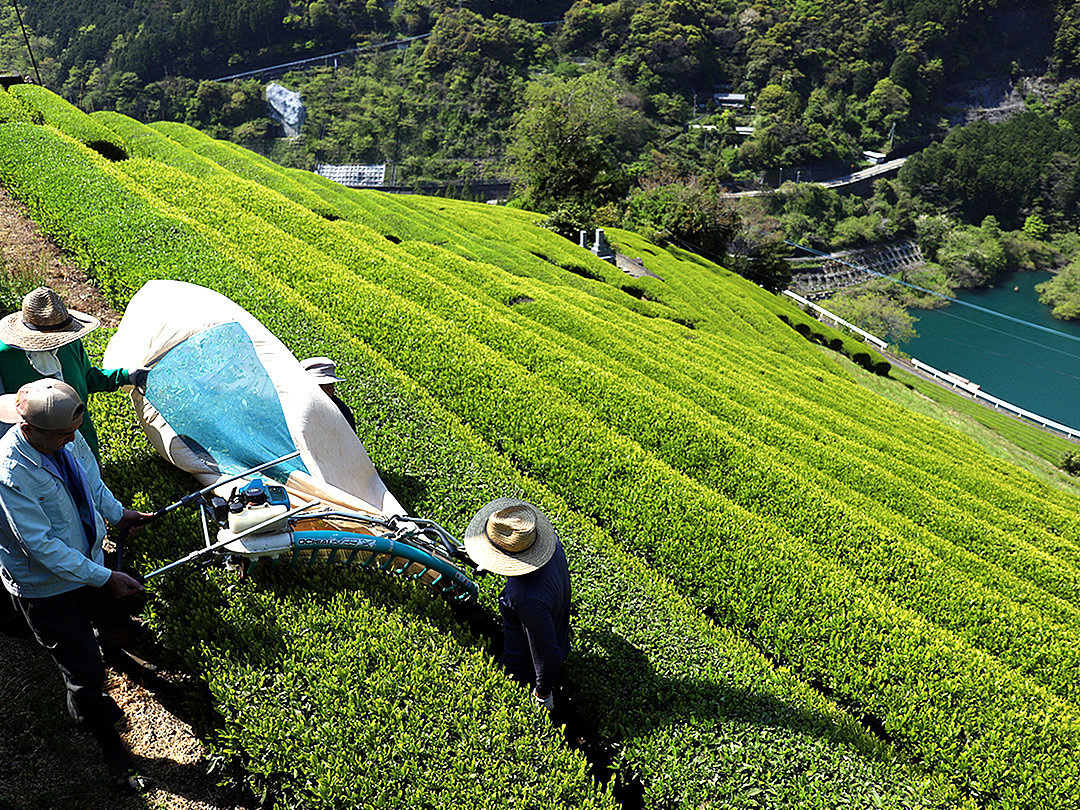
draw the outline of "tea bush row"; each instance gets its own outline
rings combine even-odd
[[[110,129],[98,123],[72,104],[43,86],[32,84],[14,84],[9,89],[9,93],[40,117],[45,124],[53,126],[103,155],[110,160],[121,160],[127,156],[126,143]],[[39,123],[35,114],[29,122]]]
[[[296,733],[308,735],[310,723],[294,727],[273,725],[282,721],[276,713],[262,708],[282,699],[281,693],[271,688],[249,690],[246,685],[254,683],[267,687],[266,676],[260,675],[266,662],[246,661],[243,667],[234,668],[233,659],[257,658],[257,650],[265,648],[280,651],[273,628],[267,630],[272,611],[265,607],[261,614],[246,607],[256,602],[246,596],[232,600],[227,609],[208,598],[209,605],[193,610],[194,619],[184,628],[182,619],[172,618],[174,643],[182,643],[185,639],[198,650],[212,687],[219,693],[221,709],[228,717],[221,738],[221,746],[233,753],[244,751],[247,757],[263,757],[271,769],[283,761],[281,749],[260,749],[258,741]],[[232,245],[221,239],[209,245],[206,253],[216,257],[215,265],[221,277],[212,279],[213,268],[206,266],[190,271],[189,275],[237,297],[276,331],[287,335],[326,338],[325,328],[312,333],[310,325],[318,316],[318,309],[267,278],[255,278],[256,268],[245,261],[230,261]],[[294,763],[293,767],[301,772],[297,775],[274,772],[264,774],[271,783],[284,784],[289,795],[311,798],[305,791],[299,791],[297,779],[306,779],[306,770]],[[837,768],[858,771],[849,765],[850,758],[831,748],[815,744],[819,757],[829,758]],[[327,761],[324,767],[339,775],[348,768],[350,753],[342,753],[340,757],[328,756],[325,748],[319,751]],[[258,280],[267,287],[261,297],[237,288],[236,277]],[[212,238],[211,229],[201,227],[195,221],[176,219],[177,227],[187,229],[207,240]],[[130,265],[123,265],[123,282],[136,286],[145,277]],[[301,756],[304,745],[283,742],[282,747],[291,756]],[[184,607],[191,608],[191,592],[186,588],[175,594],[176,601],[180,603],[182,591]],[[768,666],[758,655],[744,648],[743,654],[753,658],[759,670]],[[642,758],[655,760],[662,749],[654,749],[651,754],[638,753]],[[843,721],[848,724],[848,735],[865,737],[865,733],[856,732],[850,721]],[[232,715],[238,705],[247,706],[251,713]],[[224,636],[224,642],[199,642],[205,636],[211,638]],[[679,789],[700,792],[705,788],[691,784]],[[315,780],[316,790],[327,790],[324,780]],[[109,265],[99,260],[99,272],[107,274]],[[91,175],[96,167],[92,161],[84,167]],[[160,200],[155,207],[160,214],[166,208]],[[604,704],[597,694],[591,699],[594,704]],[[758,717],[749,717],[747,723],[760,724]],[[77,221],[71,224],[77,232],[83,224]],[[189,257],[193,264],[202,264],[195,255]],[[150,276],[158,268],[142,268]],[[798,692],[803,688],[790,685],[786,688]],[[287,669],[281,682],[290,682]],[[233,614],[242,609],[242,620]],[[262,289],[259,283],[250,285],[254,289]],[[717,645],[721,651],[731,643]],[[305,658],[305,666],[315,666]],[[836,720],[824,722],[828,728]],[[837,716],[836,709],[830,709],[831,715]],[[403,660],[409,660],[409,654],[405,652]],[[100,193],[104,186],[98,185],[96,189]],[[335,777],[326,776],[331,784]],[[501,756],[496,750],[490,756]],[[307,695],[306,688],[298,694]],[[222,632],[222,623],[228,632]],[[661,769],[665,758],[661,756]]]
[[[402,746],[427,748],[431,759],[410,766],[425,788],[438,783],[473,806],[504,807],[515,789],[535,796],[540,803],[610,806],[610,800],[594,787],[583,758],[566,750],[554,729],[537,725],[535,710],[524,693],[511,687],[505,676],[469,642],[445,615],[433,628],[407,618],[416,605],[395,608],[384,587],[368,584],[376,589],[347,612],[348,636],[389,660],[411,661],[420,654],[467,660],[472,679],[467,690],[454,672],[442,671],[440,679],[414,677],[397,681],[398,695],[367,704],[345,724],[338,703],[315,691],[290,694],[310,704],[299,729],[347,734],[359,728],[396,729]],[[305,625],[291,625],[262,606],[255,617],[258,594],[228,592],[223,585],[188,574],[163,581],[163,630],[173,646],[186,651],[215,694],[223,725],[215,741],[220,752],[244,756],[249,769],[266,777],[293,805],[337,807],[365,796],[400,795],[411,774],[401,771],[401,748],[385,748],[388,775],[377,776],[355,766],[355,750],[339,739],[332,750],[312,749],[282,733],[277,709],[283,696],[277,689],[249,695],[246,684],[275,676],[282,683],[298,683],[301,672],[291,667],[311,665],[308,651],[301,664],[277,662],[285,639],[333,649],[333,640],[314,636]],[[15,194],[30,188],[49,193],[24,198],[35,212],[47,210],[61,197],[68,197],[68,231],[102,276],[125,290],[161,273],[163,262],[149,268],[131,260],[111,261],[123,254],[108,235],[131,226],[127,216],[191,236],[172,242],[172,261],[189,267],[185,276],[209,284],[258,310],[281,311],[290,302],[286,290],[270,287],[251,295],[252,266],[229,260],[221,245],[201,240],[183,224],[132,193],[106,164],[54,134],[36,142],[25,130],[0,132],[0,153],[23,160],[4,160],[4,182]],[[146,531],[133,561],[145,569],[181,555],[200,542],[192,524],[186,532]],[[148,508],[151,494],[159,506],[174,499],[160,489],[146,489],[155,478],[146,459],[136,471],[115,464],[107,470],[118,491],[136,486],[133,502]],[[38,143],[64,170],[47,175],[68,182],[37,184],[38,165],[29,146]],[[452,702],[482,689],[505,708],[494,717],[488,704]],[[321,592],[359,589],[367,579],[330,580]],[[426,593],[421,597],[402,595],[438,618],[438,602]],[[441,697],[439,708],[402,716],[398,707],[404,702],[424,706]],[[466,774],[443,766],[470,755],[481,763]],[[400,641],[403,625],[423,642],[420,653]],[[518,786],[494,795],[483,775]],[[284,319],[303,323],[296,301]],[[255,744],[258,739],[277,741],[273,752]],[[523,743],[534,751],[531,760],[519,756]],[[469,727],[472,735],[448,728],[445,723]],[[265,319],[280,330],[282,316]],[[111,230],[97,220],[108,217]],[[202,251],[188,250],[197,241]]]

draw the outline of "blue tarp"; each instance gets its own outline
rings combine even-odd
[[[250,338],[238,322],[227,322],[199,332],[173,348],[155,364],[148,378],[146,397],[190,449],[224,474],[233,475],[296,450],[275,386],[260,361]],[[284,484],[291,471],[308,472],[298,456],[266,470],[261,474]]]

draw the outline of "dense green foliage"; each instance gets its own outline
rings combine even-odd
[[[648,181],[630,196],[624,221],[627,226],[649,235],[652,240],[661,244],[670,241],[718,261],[724,256],[737,230],[739,223],[735,210],[725,203],[715,186],[704,183],[698,178],[687,182],[669,181]],[[770,286],[758,280],[763,286]]]
[[[363,48],[411,36],[426,37],[397,52],[364,51],[338,68],[290,76],[288,83],[304,94],[311,111],[301,155],[282,150],[295,161],[400,162],[411,183],[425,174],[459,177],[467,159],[501,162],[511,121],[524,103],[527,82],[543,71],[567,77],[596,69],[637,99],[641,109],[662,130],[650,145],[682,173],[726,177],[737,171],[860,158],[862,151],[934,132],[957,83],[1041,70],[1046,58],[1061,76],[1075,67],[1070,45],[1075,16],[1060,3],[996,0],[976,8],[964,3],[881,2],[873,4],[659,2],[648,0],[507,3],[498,1],[361,3],[353,0],[254,0],[225,7],[213,2],[62,3],[46,0],[26,9],[47,83],[87,109],[115,109],[145,119],[172,118],[251,142],[268,132],[254,107],[233,118],[211,105],[192,103],[204,78],[357,46]],[[757,111],[720,110],[711,99],[723,87],[748,94]],[[12,65],[29,74],[28,61],[10,32],[0,44]],[[713,114],[699,122],[716,126],[704,145],[700,132],[684,128],[702,112]],[[749,139],[734,132],[735,122],[756,127]],[[225,95],[250,95],[250,89],[238,84]]]
[[[313,175],[291,171],[177,124],[146,127],[111,113],[93,119],[118,134],[132,158],[112,163],[51,127],[0,124],[0,180],[121,305],[148,278],[178,278],[211,286],[245,306],[300,354],[332,352],[349,382],[342,387],[373,458],[410,509],[454,529],[497,494],[524,494],[554,516],[571,560],[576,594],[577,652],[567,661],[565,699],[608,747],[621,782],[640,781],[646,806],[953,807],[1036,808],[1080,803],[1080,718],[1074,674],[1080,662],[1080,503],[1064,490],[990,455],[963,435],[873,394],[855,367],[785,325],[803,322],[799,312],[704,258],[615,229],[608,236],[655,274],[634,280],[536,224],[532,213],[437,199],[351,192]],[[284,806],[399,805],[437,794],[473,806],[610,806],[611,798],[487,657],[484,643],[423,591],[374,578],[311,569],[233,584],[224,573],[190,570],[154,583],[149,610],[157,628],[208,684],[218,715],[215,750],[239,763]],[[136,506],[169,502],[182,484],[131,435],[131,417],[117,404],[109,423],[108,479]],[[200,541],[180,517],[144,537],[135,552],[138,565],[169,559]],[[486,580],[480,606],[491,616],[499,583]]]
[[[1065,0],[963,2],[761,3],[637,0],[509,3],[502,0],[373,3],[354,0],[251,0],[226,8],[209,0],[78,4],[45,1],[28,7],[26,18],[46,83],[86,110],[114,110],[143,121],[178,121],[259,150],[283,165],[309,169],[317,164],[386,163],[392,184],[470,198],[487,182],[513,179],[518,205],[552,215],[552,228],[575,238],[577,229],[621,225],[700,247],[705,257],[719,257],[735,239],[729,266],[773,289],[786,284],[777,235],[827,251],[922,235],[919,218],[948,216],[952,242],[919,283],[938,290],[985,281],[1001,266],[1063,267],[1072,256],[1051,254],[970,265],[980,239],[969,232],[990,215],[1010,234],[1037,216],[1051,234],[1071,230],[1080,216],[1078,170],[1075,38],[1080,17]],[[714,201],[724,183],[811,179],[842,174],[863,161],[864,150],[913,150],[931,144],[907,163],[900,183],[883,183],[868,201],[802,189],[784,192],[765,206],[777,229],[751,226],[733,234],[736,217]],[[206,79],[331,51],[336,55],[285,74],[281,81],[302,95],[307,113],[301,138],[283,139],[265,111],[264,77],[215,82]],[[1029,93],[1027,110],[1006,123],[961,125],[967,108],[997,104],[1009,88]],[[13,18],[0,43],[9,66],[31,73]],[[899,291],[886,300],[861,294],[876,318],[913,300]],[[1047,298],[1061,315],[1077,311],[1064,281]],[[723,90],[746,94],[745,105],[720,101]],[[958,254],[965,268],[940,270]]]
[[[625,194],[630,183],[623,167],[645,141],[646,122],[643,116],[620,103],[618,86],[597,72],[568,80],[553,77],[531,84],[524,98],[525,108],[518,122],[513,150],[521,176],[528,186],[522,204],[530,209],[548,211],[568,202],[579,204],[589,210]]]
[[[1009,228],[1020,228],[1029,214],[1039,211],[1051,226],[1077,222],[1080,193],[1080,137],[1073,131],[1080,120],[1080,105],[1073,103],[1056,115],[1049,110],[1025,112],[998,124],[976,123],[954,130],[939,144],[934,144],[908,160],[901,171],[901,182],[927,205],[943,211],[954,211],[970,222],[977,222],[987,215],[995,215]],[[1071,96],[1074,91],[1067,88],[1062,92]]]
[[[1054,316],[1063,319],[1080,319],[1080,265],[1074,260],[1060,271],[1054,278],[1037,286],[1040,296],[1040,301],[1051,306]]]

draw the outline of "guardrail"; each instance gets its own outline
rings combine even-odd
[[[1080,431],[1041,416],[981,391],[978,385],[971,382],[954,374],[943,372],[912,357],[911,363],[914,368],[952,386],[963,390],[974,398],[987,402],[994,406],[1047,428],[1052,429],[1074,439],[1080,439]]]
[[[412,42],[430,37],[431,33],[425,34],[358,47],[268,66],[256,69],[210,79],[210,81],[223,82],[272,73],[283,73],[292,69],[301,69],[322,63],[325,66],[329,66],[329,60],[335,60],[340,57],[353,56],[365,52],[391,47],[399,47]]]
[[[860,336],[866,342],[870,343],[880,350],[887,349],[888,344],[883,340],[843,319],[831,312],[789,290],[784,290],[783,294],[794,300],[802,306],[810,308],[821,319],[827,319],[836,325],[841,326]]]

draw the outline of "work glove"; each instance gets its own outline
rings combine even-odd
[[[148,376],[150,369],[146,367],[141,367],[129,371],[129,383],[141,392],[145,392]]]
[[[548,694],[547,697],[541,697],[534,688],[532,693],[536,703],[550,713],[554,707],[554,695],[553,691]]]

